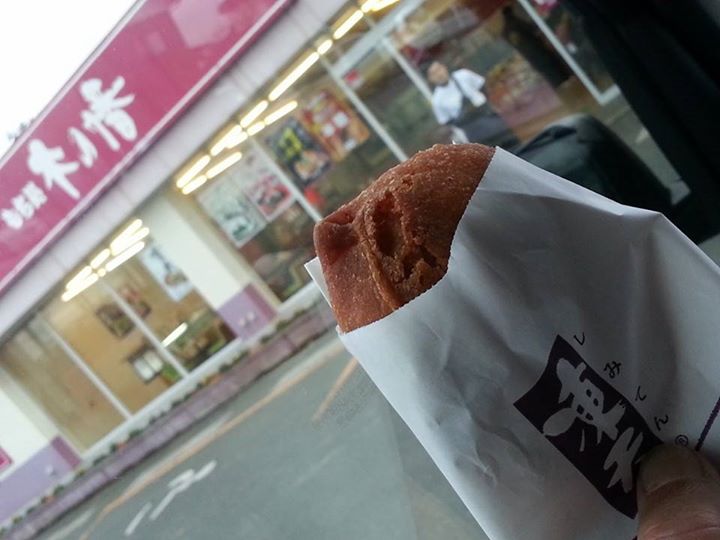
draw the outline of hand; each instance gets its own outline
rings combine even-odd
[[[638,497],[639,519],[638,540],[720,540],[720,475],[713,465],[698,453],[684,447],[665,445],[652,450],[641,462],[637,489]]]

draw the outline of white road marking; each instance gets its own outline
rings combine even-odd
[[[143,472],[125,489],[125,493],[129,492],[134,489],[137,485],[142,484],[148,477],[152,477],[156,471],[160,470],[165,467],[167,463],[171,463],[181,454],[198,442],[204,439],[210,434],[215,432],[235,414],[233,411],[229,411],[203,429],[167,456],[147,470]]]
[[[171,480],[168,484],[169,492],[152,512],[150,515],[150,520],[155,521],[178,494],[188,490],[191,486],[207,477],[217,467],[217,460],[212,460],[203,466],[200,470],[196,472],[191,469],[187,469]]]
[[[152,507],[152,503],[146,503],[142,508],[135,516],[128,525],[123,534],[127,537],[131,536],[142,520]]]

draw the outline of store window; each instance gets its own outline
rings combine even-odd
[[[315,256],[312,238],[314,222],[296,202],[280,214],[261,231],[238,250],[281,301],[289,298],[309,281],[304,268],[304,264]]]
[[[86,450],[123,421],[123,417],[94,384],[68,356],[52,331],[45,322],[36,317],[0,347],[0,365],[56,425],[64,436],[80,451]]]
[[[303,264],[315,256],[312,240],[313,218],[308,214],[309,202],[304,207],[297,203],[296,189],[264,151],[253,142],[236,149],[223,159],[227,166],[215,175],[210,168],[212,178],[203,181],[201,185],[182,190],[182,200],[170,193],[164,195],[175,202],[185,219],[202,221],[207,227],[195,227],[195,232],[204,242],[210,242],[214,236],[221,241],[224,249],[254,271],[278,300],[284,301],[310,281],[303,268]]]
[[[162,393],[190,371],[228,344],[235,337],[222,320],[208,305],[185,275],[165,254],[141,219],[135,218],[88,256],[88,264],[69,277],[61,294],[49,302],[42,311],[41,316],[79,359],[83,361],[121,403],[131,412],[137,411]]]
[[[142,250],[116,270],[108,274],[105,279],[145,323],[166,348],[190,371],[219,351],[235,337],[225,323],[210,308],[181,270],[169,259],[152,239],[148,237]],[[150,382],[157,375],[162,376],[164,363],[153,348],[137,353],[130,361],[144,382]],[[145,366],[150,367],[155,374],[148,378]]]
[[[587,40],[580,17],[564,3],[527,0],[491,0],[480,2],[457,0],[424,0],[406,8],[404,4],[389,13],[377,27],[384,26],[395,47],[429,84],[433,122],[418,121],[405,129],[415,137],[427,130],[450,130],[453,140],[477,142],[502,146],[538,165],[627,204],[669,212],[670,198],[666,188],[686,194],[677,175],[616,87],[592,45]],[[635,187],[593,184],[591,170],[581,171],[568,165],[587,158],[559,157],[552,148],[569,152],[572,144],[583,147],[580,141],[589,133],[616,148],[624,161],[640,157],[648,171],[639,166],[637,175],[645,179]],[[620,191],[635,190],[636,197],[622,198]],[[426,100],[417,102],[418,111],[426,106]],[[623,143],[618,147],[615,136]]]
[[[146,382],[138,376],[131,362],[137,355],[154,348],[152,344],[117,302],[103,289],[101,284],[95,284],[68,300],[58,297],[51,301],[41,313],[60,336],[87,364],[127,408],[132,412],[137,411],[171,386],[180,378],[178,372],[167,364],[163,377]],[[146,308],[141,303],[139,309]]]
[[[678,178],[614,85],[592,47],[582,38],[582,26],[573,12],[553,2],[436,0],[401,2],[374,0],[347,5],[320,33],[174,176],[174,191],[185,196],[185,212],[201,215],[242,263],[250,267],[279,301],[285,301],[309,281],[301,265],[313,256],[311,224],[353,198],[383,172],[412,153],[436,143],[469,141],[501,146],[533,162],[538,146],[555,137],[552,125],[567,122],[575,131],[585,126],[608,128],[649,166],[661,190]],[[540,161],[539,165],[571,178],[574,171],[553,170],[551,165]],[[644,206],[643,201],[620,201]]]
[[[393,55],[395,51],[394,46],[388,39],[383,37],[378,48],[373,42],[373,48],[364,54],[356,64],[350,66],[343,76],[347,83],[358,95],[368,107],[381,121],[383,126],[394,139],[399,143],[406,154],[411,155],[436,143],[448,143],[453,140],[451,129],[439,129],[431,108],[428,92],[429,87],[418,70],[405,61],[403,65],[408,70],[412,70],[411,74],[421,80],[415,85]]]
[[[353,105],[325,68],[324,60],[316,62],[304,75],[301,80],[288,90],[286,100],[296,105],[293,111],[277,121],[272,122],[256,137],[259,141],[320,215],[327,215],[355,196],[375,178],[385,170],[398,162],[397,158]]]

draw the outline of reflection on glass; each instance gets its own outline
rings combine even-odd
[[[187,369],[191,370],[221,349],[234,337],[224,322],[210,308],[181,270],[172,263],[151,239],[143,250],[107,276],[107,281]],[[149,347],[135,353],[131,360],[136,371],[140,373],[137,362],[147,365],[146,357],[157,354],[155,350]],[[156,370],[163,379],[173,379],[177,377],[172,369]],[[146,380],[154,380],[154,376]]]
[[[303,268],[304,264],[314,256],[312,241],[313,220],[295,201],[293,194],[262,153],[252,148],[244,148],[243,159],[194,194],[197,206],[221,233],[223,237],[254,269],[281,301],[285,300],[308,282],[309,278]],[[299,166],[298,170],[310,176],[312,164],[304,168]],[[289,157],[294,151],[290,141],[286,150]],[[188,331],[179,326],[178,330],[184,336]]]
[[[329,214],[356,195],[383,171],[397,162],[389,150],[345,97],[341,91],[322,67],[316,66],[292,87],[292,100],[299,104],[293,110],[269,126],[258,136],[260,141],[312,205],[322,214]],[[353,27],[353,33],[362,26],[362,22]]]
[[[562,49],[575,61],[577,65],[588,77],[599,93],[606,91],[615,84],[599,57],[583,26],[582,17],[576,13],[573,7],[558,1],[540,2],[535,0],[529,3],[525,2],[527,9],[532,10],[539,15],[558,40]],[[510,8],[503,10],[506,17],[506,25],[515,30],[517,35],[531,36],[530,32],[536,33],[540,31],[534,24],[523,21],[522,17],[517,14],[520,10],[514,10]],[[521,48],[519,44],[513,43],[521,52],[527,50],[526,58],[530,59],[534,55],[527,46]]]
[[[159,377],[146,384],[137,374],[130,362],[139,352],[151,347],[141,332],[99,284],[94,284],[65,302],[59,297],[52,300],[44,310],[43,315],[55,330],[83,359],[87,364],[129,410],[136,411],[163,392],[177,380],[177,373],[168,367],[167,376]],[[142,296],[135,296],[130,302],[139,314],[144,313],[146,317],[152,311],[149,304]],[[125,295],[131,295],[133,291],[126,291]]]
[[[428,101],[418,88],[408,77],[388,51],[381,46],[375,50],[366,54],[353,68],[344,75],[344,79],[378,118],[390,134],[402,147],[406,153],[411,154],[437,143],[449,143],[452,139],[450,130],[440,130]]]
[[[81,451],[87,449],[122,422],[123,418],[98,389],[66,355],[41,321],[33,319],[0,348],[0,365],[58,427],[66,438]]]
[[[304,264],[315,256],[312,235],[314,222],[298,204],[293,204],[240,249],[241,253],[280,300],[285,300],[291,296],[310,280],[304,268]]]

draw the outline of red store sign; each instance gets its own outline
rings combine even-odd
[[[0,161],[0,292],[4,289],[161,134],[193,101],[289,7],[293,0],[148,0],[138,3],[73,77],[16,144]]]

